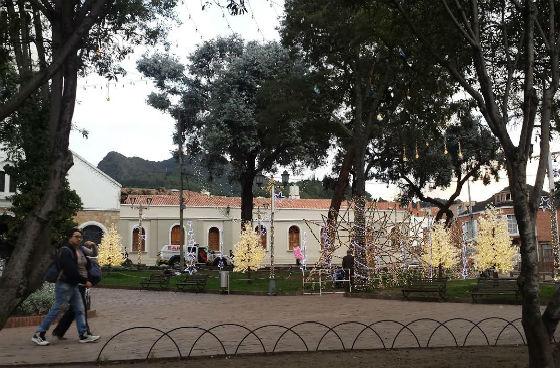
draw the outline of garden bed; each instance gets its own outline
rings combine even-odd
[[[8,318],[4,328],[30,327],[34,326],[38,326],[41,322],[45,315],[30,315],[28,316],[12,316]],[[96,310],[89,310],[88,313],[88,318],[96,317]],[[56,321],[54,322],[58,321],[58,317]]]

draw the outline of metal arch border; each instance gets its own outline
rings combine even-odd
[[[462,321],[470,323],[473,327],[469,331],[466,336],[461,347],[465,347],[466,345],[466,341],[471,331],[476,328],[479,330],[484,337],[487,343],[487,345],[490,345],[489,340],[486,334],[482,328],[478,325],[478,323],[475,324],[472,320],[466,318],[460,317],[455,317],[457,318],[452,318],[445,321],[442,323],[445,325],[450,322],[457,321]],[[439,329],[439,327],[437,327],[432,334],[434,334],[437,329]],[[430,338],[431,340],[431,335]]]
[[[511,323],[518,321],[520,318],[515,319],[511,321],[501,317],[488,317],[481,320],[478,323],[474,324],[473,322],[473,327],[469,330],[466,336],[464,341],[463,346],[466,346],[466,342],[472,331],[476,328],[480,329],[481,331],[480,324],[481,324],[487,321],[492,320],[498,320],[507,322],[505,327],[508,327],[508,325],[512,325],[512,326],[519,334],[524,344],[525,344],[525,340],[523,336],[517,327]],[[486,334],[487,333],[483,333],[487,342],[487,345],[490,346],[490,342]],[[504,328],[503,327],[502,332],[506,329]],[[501,333],[497,336],[500,337]],[[496,342],[496,344],[498,340],[497,338]]]
[[[412,335],[414,337],[419,348],[421,348],[421,345],[415,333],[408,327],[411,324],[406,325],[402,324],[402,323],[395,320],[391,320],[387,319],[388,320],[380,320],[373,323],[368,326],[372,327],[376,325],[388,322],[401,326],[401,328],[398,332],[393,339],[392,345],[391,345],[390,349],[394,349],[395,343],[397,338],[404,329],[408,330]]]
[[[128,328],[119,332],[111,337],[102,347],[97,356],[96,362],[101,362],[101,355],[110,342],[118,336],[125,333],[133,330],[146,329],[160,332],[162,335],[158,340],[162,337],[166,336],[172,341],[176,348],[179,358],[183,358],[179,347],[175,340],[166,332],[157,328],[146,326],[141,326],[139,327],[134,327]],[[144,359],[149,360],[149,352]],[[151,348],[150,351],[151,353]]]
[[[307,352],[309,352],[309,349],[305,340],[296,332],[290,328],[282,325],[274,324],[269,324],[267,325],[261,326],[257,328],[246,334],[243,338],[239,343],[235,352],[236,355],[238,350],[238,349],[248,336],[252,333],[254,333],[259,330],[272,327],[284,329],[284,333],[285,332],[291,331],[294,335],[298,337],[305,347]],[[276,352],[276,348],[279,342],[284,335],[283,333],[276,341],[273,348],[271,352],[273,353]]]
[[[378,332],[369,325],[356,321],[347,321],[334,326],[333,328],[336,328],[340,326],[347,325],[356,325],[364,327],[355,337],[350,348],[350,350],[354,350],[354,348],[355,344],[364,331],[369,330],[370,330],[377,336],[383,347],[386,351],[386,347],[384,342]]]
[[[500,337],[505,330],[509,327],[513,327],[517,332],[521,338],[521,339],[524,345],[526,343],[525,339],[517,327],[513,323],[518,322],[516,321],[521,321],[521,317],[510,321],[506,319],[499,317],[493,317],[493,318],[507,322],[506,324],[499,333],[493,346],[497,346]]]
[[[327,329],[327,332],[323,335],[319,341],[315,350],[315,351],[319,351],[319,348],[320,344],[325,336],[330,332],[334,333],[340,342],[344,351],[345,349],[346,351],[345,346],[343,341],[336,331],[335,331],[330,327],[322,323],[315,321],[305,321],[294,325],[289,329],[291,330],[295,329],[295,328],[300,326],[309,324],[310,325],[317,325],[323,327]],[[277,342],[289,331],[285,330],[280,336],[277,341]]]
[[[225,356],[226,354],[227,356],[227,352],[223,343],[215,334],[208,330],[201,327],[191,326],[184,326],[180,327],[174,328],[173,329],[166,331],[168,335],[176,331],[186,329],[191,329],[203,331],[205,332],[201,335],[199,335],[199,339],[202,335],[208,333],[214,337],[218,342],[221,346]],[[152,345],[149,352],[148,351],[148,356],[156,345],[164,335],[162,334]],[[189,354],[187,357],[191,357],[192,348],[190,352],[189,350]],[[198,338],[195,342],[198,341]],[[193,344],[194,347],[194,342]]]
[[[229,323],[225,323],[227,324],[222,324],[214,326],[209,329],[200,335],[195,341],[191,347],[189,351],[188,357],[190,357],[194,348],[198,342],[202,337],[208,333],[212,333],[213,335],[212,330],[223,327],[236,327],[249,331],[249,334],[252,334],[259,342],[260,343],[263,350],[263,353],[266,353],[266,349],[261,339],[253,331],[246,327],[242,325]],[[238,345],[234,354],[235,355],[236,355],[239,347],[239,345]],[[228,356],[227,351],[226,351],[226,356],[227,354]],[[224,351],[225,351],[225,347],[222,345],[224,347]],[[214,336],[217,338],[215,335]]]

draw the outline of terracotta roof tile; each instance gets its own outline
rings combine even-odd
[[[184,191],[186,207],[220,207],[241,208],[241,197],[213,196],[195,192]],[[138,203],[147,204],[148,198],[152,199],[151,206],[179,206],[179,192],[173,192],[168,194],[155,194],[151,195],[141,194],[129,194],[121,203],[125,205],[133,203]],[[293,209],[311,209],[328,210],[330,205],[331,199],[299,199],[283,198],[276,200],[275,204],[276,208]],[[421,213],[412,206],[402,207],[396,202],[378,202],[376,205],[377,209],[384,210],[391,210],[396,208],[400,210],[408,210],[415,214]],[[270,205],[270,198],[256,197],[254,200],[254,206],[266,206]],[[345,200],[342,205],[343,208],[349,205]]]

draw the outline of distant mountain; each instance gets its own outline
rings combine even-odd
[[[120,183],[125,187],[178,189],[180,186],[178,163],[176,159],[172,158],[162,161],[151,161],[136,157],[127,157],[117,152],[111,151],[98,163],[98,168]],[[220,176],[210,176],[204,164],[202,156],[186,158],[185,167],[185,182],[184,186],[186,190],[199,191],[206,190],[215,195],[238,196],[240,192],[239,184],[235,182],[230,183],[227,177],[228,169],[224,170],[224,174]]]
[[[136,157],[127,157],[117,152],[111,151],[98,163],[98,168],[120,183],[124,187],[154,189],[162,188],[169,189],[180,189],[178,163],[174,157],[163,161],[151,161]],[[203,155],[195,157],[187,157],[185,165],[185,180],[184,189],[199,192],[205,190],[213,195],[240,196],[240,185],[235,181],[230,183],[228,176],[231,169],[226,167],[220,176],[210,176],[204,162]],[[333,193],[332,189],[325,188],[322,181],[314,178],[293,183],[300,187],[300,198],[319,198],[330,199]],[[269,197],[270,195],[265,188],[258,188],[254,187],[254,196]],[[289,195],[288,187],[282,189],[285,196]],[[281,188],[279,183],[277,191]]]

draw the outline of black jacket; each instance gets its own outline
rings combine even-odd
[[[69,245],[65,245],[60,248],[58,262],[59,260],[59,267],[62,272],[60,279],[62,281],[72,285],[84,284],[89,280],[81,276],[79,272],[76,253],[75,249]],[[86,268],[89,269],[89,259]]]

